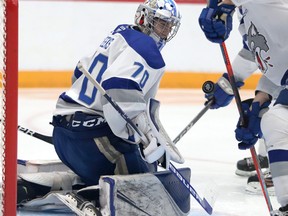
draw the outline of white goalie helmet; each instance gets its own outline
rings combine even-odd
[[[140,29],[144,33],[150,36],[155,40],[157,44],[160,49],[177,34],[177,32],[180,26],[181,16],[176,3],[174,0],[147,0],[142,4],[140,4],[136,12],[135,17],[135,23]]]

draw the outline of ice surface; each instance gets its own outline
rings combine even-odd
[[[262,216],[269,215],[268,209],[263,195],[251,195],[246,193],[245,189],[247,178],[241,177],[235,175],[236,162],[240,159],[250,156],[250,151],[239,151],[234,136],[234,131],[238,116],[236,105],[233,103],[227,107],[216,110],[208,110],[204,115],[187,133],[177,144],[186,161],[183,165],[173,164],[177,167],[190,167],[192,172],[191,180],[191,184],[202,197],[206,197],[205,193],[210,186],[217,188],[218,195],[214,206],[213,216]],[[204,107],[204,102],[203,93],[199,90],[188,90],[184,89],[178,90],[160,89],[157,98],[161,101],[160,112],[160,117],[164,126],[173,140]],[[64,91],[63,89],[21,89],[19,92],[19,125],[46,135],[51,135],[52,127],[49,123],[53,112],[58,95]],[[20,132],[18,134],[18,159],[57,159],[57,156],[52,146]],[[191,212],[189,216],[204,216],[208,215],[195,200],[191,196]],[[254,95],[253,91],[240,91],[241,99],[246,99]],[[18,215],[52,215],[45,213],[18,212]],[[272,204],[275,209],[279,207],[275,197],[271,197]]]

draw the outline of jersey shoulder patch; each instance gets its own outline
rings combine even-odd
[[[165,66],[165,63],[161,54],[159,50],[156,45],[155,41],[149,36],[145,34],[130,27],[131,28],[125,28],[121,24],[120,28],[122,26],[122,31],[115,31],[113,32],[121,34],[131,48],[135,50],[147,63],[149,66],[155,69],[159,69]]]

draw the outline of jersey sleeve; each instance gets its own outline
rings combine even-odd
[[[244,81],[254,73],[258,68],[256,63],[255,63],[253,54],[248,50],[244,48],[238,53],[238,54],[235,58],[232,63],[232,69],[233,67],[234,74],[236,81]]]
[[[154,97],[156,93],[165,68],[165,64],[159,51],[155,45],[155,42],[149,39],[145,41],[145,37],[134,38],[130,39],[126,36],[124,41],[128,43],[128,45],[125,49],[106,70],[102,77],[102,86],[110,97],[116,102],[131,120],[139,114],[146,111],[146,105],[147,101],[150,97]],[[113,106],[104,98],[102,96],[103,113],[110,127],[115,135],[129,141],[137,143],[140,139],[138,135],[134,133],[127,126],[126,122]]]
[[[284,87],[280,86],[278,86],[271,81],[264,75],[262,75],[260,79],[256,88],[256,91],[259,91],[264,92],[270,95],[271,95],[272,99],[276,99],[278,96],[280,92]]]

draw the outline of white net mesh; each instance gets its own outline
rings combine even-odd
[[[17,119],[18,97],[18,0],[0,0],[0,152],[1,156],[0,165],[0,183],[1,187],[0,196],[0,208],[3,215],[12,216],[16,215],[17,172]]]
[[[1,158],[0,171],[1,169],[0,176],[2,180],[6,176],[3,174],[5,171],[4,161],[5,153],[4,155],[5,141],[5,120],[6,114],[5,109],[6,111],[5,104],[6,99],[5,94],[5,78],[6,64],[5,66],[6,58],[5,60],[6,52],[6,45],[5,41],[6,37],[6,15],[5,17],[6,11],[6,1],[2,0],[1,0],[0,7],[0,60],[0,148]],[[5,181],[1,181],[1,185],[2,185],[0,193],[1,207],[0,205],[1,211],[2,213],[3,211],[3,200],[4,202],[3,195],[3,188],[6,186],[2,183]]]

